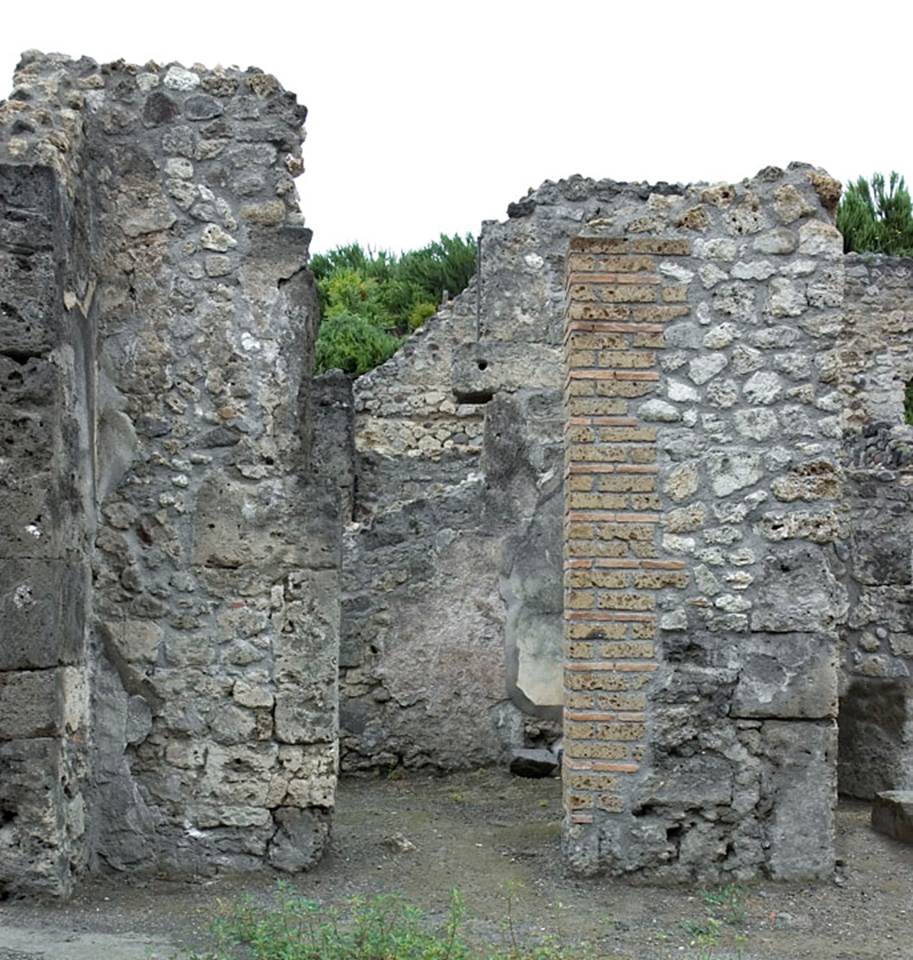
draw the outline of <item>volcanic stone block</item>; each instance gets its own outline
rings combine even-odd
[[[734,693],[731,709],[731,716],[750,718],[794,718],[814,719],[835,717],[837,713],[837,655],[835,638],[821,633],[785,633],[781,634],[751,634],[733,640],[737,650],[739,677]]]
[[[301,809],[286,807],[275,810],[274,817],[278,829],[270,842],[268,854],[270,863],[276,868],[285,872],[295,872],[312,867],[319,861],[329,840],[331,823],[328,812],[317,809]]]
[[[801,546],[780,551],[766,558],[750,623],[753,631],[792,633],[796,631],[818,632],[833,626],[840,618],[846,606],[845,592],[835,579],[820,551],[809,546]]]
[[[63,840],[62,818],[63,800],[60,784],[61,746],[57,739],[26,739],[0,742],[0,863],[0,892],[14,892],[22,888],[56,893],[66,888],[66,866],[61,851]]]
[[[886,512],[867,517],[864,525],[858,524],[853,533],[853,541],[850,555],[854,576],[860,583],[881,585],[888,584],[906,585],[911,583],[911,546],[913,542],[913,517],[906,513],[900,515]]]
[[[886,791],[876,795],[873,805],[871,822],[874,829],[904,843],[913,844],[913,791]]]
[[[836,768],[837,730],[834,721],[809,722],[801,721],[767,721],[761,728],[761,749],[765,761],[762,772],[761,794],[770,813],[765,825],[769,872],[774,879],[792,880],[830,877],[834,864],[834,809],[836,805]]]
[[[558,759],[552,751],[542,748],[535,749],[523,748],[518,748],[513,751],[510,762],[510,772],[516,775],[529,778],[542,778],[554,775],[558,769]]]
[[[85,631],[84,618],[88,578],[83,565],[58,560],[10,559],[0,561],[0,671],[47,668],[63,664],[75,664],[82,655]]]
[[[78,728],[85,720],[86,693],[82,673],[78,668],[63,667],[58,669],[0,672],[0,740],[9,740],[58,736]]]

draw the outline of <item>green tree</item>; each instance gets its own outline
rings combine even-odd
[[[844,252],[873,252],[906,256],[913,255],[913,204],[903,177],[892,171],[886,187],[884,175],[877,173],[873,175],[870,184],[863,176],[847,186],[837,210],[836,223],[844,238]]]
[[[350,376],[357,377],[390,358],[402,342],[400,338],[393,336],[362,315],[340,312],[322,320],[315,352],[315,365],[318,372],[324,372],[331,369],[340,369]]]
[[[466,287],[475,270],[475,242],[472,236],[441,235],[439,239],[419,249],[398,255],[385,251],[374,252],[356,243],[341,246],[312,258],[310,266],[316,280],[323,318],[317,340],[316,365],[318,373],[336,367],[355,377],[388,359],[408,335],[433,315],[445,292],[454,297]]]

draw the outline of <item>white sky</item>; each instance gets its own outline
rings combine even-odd
[[[297,183],[317,251],[351,240],[396,250],[422,245],[442,232],[476,232],[481,219],[503,219],[507,204],[544,180],[579,174],[623,180],[734,180],[795,159],[816,163],[843,180],[893,168],[913,179],[913,122],[909,120],[912,4],[869,2],[863,6],[798,0],[750,3],[691,0],[616,3],[609,0],[478,0],[267,2],[101,2],[41,2],[4,4],[0,24],[0,97],[6,94],[20,50],[32,48],[112,60],[254,65],[273,73],[309,107],[306,171]]]

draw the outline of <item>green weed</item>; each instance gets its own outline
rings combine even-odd
[[[369,900],[354,898],[344,910],[335,910],[298,895],[290,885],[280,883],[275,905],[267,907],[248,898],[225,910],[213,926],[211,951],[183,956],[183,960],[375,960],[590,960],[594,956],[586,945],[565,946],[560,936],[532,940],[520,935],[514,923],[512,898],[508,896],[504,948],[493,952],[472,947],[464,935],[465,908],[458,892],[454,890],[445,919],[434,924],[420,909],[395,895],[380,895]]]

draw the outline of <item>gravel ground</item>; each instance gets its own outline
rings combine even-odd
[[[529,781],[491,770],[440,778],[346,781],[341,784],[333,850],[315,871],[292,881],[303,895],[334,904],[380,892],[399,892],[437,917],[444,914],[452,887],[462,890],[470,918],[468,934],[478,940],[500,942],[508,908],[521,935],[531,938],[547,931],[567,940],[588,940],[599,956],[616,960],[659,960],[706,957],[746,960],[913,960],[913,846],[900,845],[870,830],[868,804],[841,802],[838,816],[839,868],[834,880],[813,884],[756,883],[737,888],[741,909],[736,913],[713,906],[722,922],[716,944],[697,945],[694,932],[706,925],[708,891],[695,887],[663,889],[570,877],[562,869],[559,851],[560,785],[556,780]],[[68,904],[19,900],[0,905],[0,960],[167,960],[180,950],[205,943],[208,927],[219,906],[246,894],[267,901],[275,888],[276,874],[249,877],[128,880],[121,877],[87,881]],[[391,837],[404,836],[416,849],[402,851]]]

